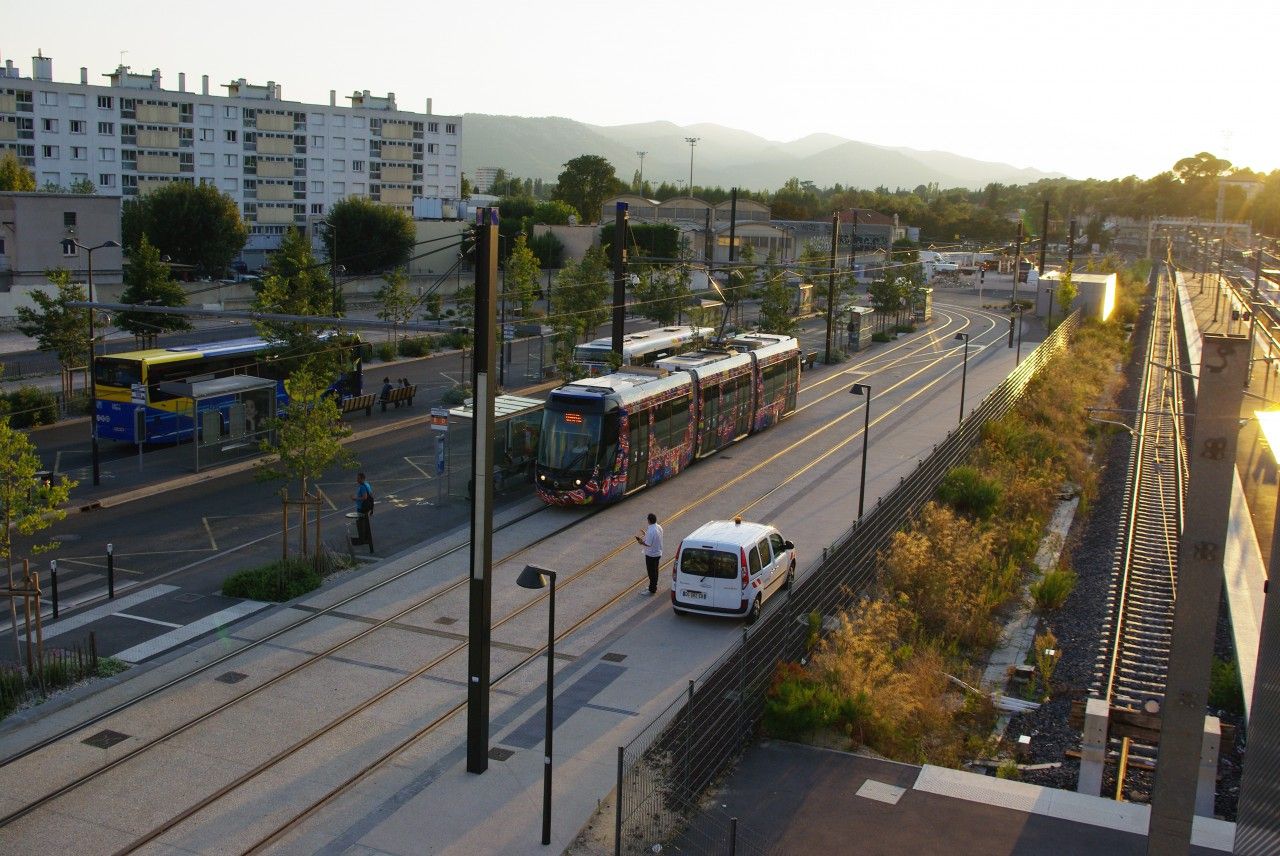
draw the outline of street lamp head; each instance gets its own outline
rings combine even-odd
[[[967,344],[970,338],[970,334],[961,332],[955,334],[954,339],[958,341],[962,341]]]
[[[547,569],[531,565],[526,565],[519,575],[516,582],[518,586],[529,589],[540,589],[546,587],[548,579],[554,581],[557,573]]]
[[[121,244],[114,240],[109,240],[100,245],[101,248],[120,248]]]
[[[865,384],[857,383],[852,386],[850,393],[855,395],[864,396],[862,395],[870,396],[871,392],[870,386]]]

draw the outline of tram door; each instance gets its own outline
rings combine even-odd
[[[699,456],[705,456],[717,450],[719,446],[719,438],[718,433],[720,417],[720,386],[717,385],[702,388],[702,402],[698,451]]]
[[[646,485],[648,476],[648,452],[650,429],[649,421],[651,410],[642,410],[632,414],[629,432],[629,455],[626,491],[630,492]]]

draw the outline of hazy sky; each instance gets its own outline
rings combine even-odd
[[[1086,176],[1152,175],[1201,150],[1259,169],[1280,168],[1280,115],[1266,97],[1275,91],[1276,71],[1268,39],[1280,23],[1280,4],[1274,0],[1007,2],[980,0],[850,0],[800,3],[704,0],[652,0],[627,4],[584,0],[396,3],[382,2],[170,2],[145,15],[128,6],[65,0],[52,7],[11,1],[0,13],[0,61],[12,58],[26,76],[37,47],[53,58],[55,80],[76,81],[82,65],[97,83],[122,60],[137,73],[161,68],[166,88],[176,88],[179,71],[197,91],[202,73],[216,86],[241,76],[254,83],[280,82],[285,99],[327,103],[329,90],[395,92],[400,107],[420,111],[432,96],[435,112],[562,116],[603,126],[666,119],[684,125],[710,121],[784,142],[819,132],[877,144],[949,151],[964,156]]]

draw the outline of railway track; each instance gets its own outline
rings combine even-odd
[[[1118,533],[1109,599],[1112,611],[1106,623],[1090,695],[1107,700],[1112,707],[1155,712],[1164,697],[1176,590],[1178,541],[1182,525],[1187,468],[1180,351],[1176,326],[1175,291],[1168,277],[1159,277],[1143,360],[1144,365],[1133,426],[1131,453],[1125,488],[1125,516]],[[1134,756],[1155,762],[1155,747],[1143,747],[1134,749]]]
[[[0,829],[67,796],[106,773],[132,761],[228,711],[263,690],[310,667],[328,663],[336,652],[363,640],[463,586],[465,578],[431,592],[357,634],[344,638],[252,689],[167,730],[106,764],[85,772],[0,818]],[[304,734],[263,759],[246,772],[205,794],[117,852],[133,852],[213,807],[262,774],[336,734],[404,686],[455,660],[466,648],[464,641],[426,658],[426,663]],[[770,460],[798,452],[807,458],[785,481],[794,481],[859,437],[857,430],[841,436],[838,442],[826,442],[827,432],[853,415],[851,411],[825,421],[802,438],[735,478],[714,488],[700,500],[668,515],[668,519],[689,513],[713,497],[731,489]],[[465,705],[450,701],[429,721],[371,759],[363,759],[352,776],[260,839],[250,850],[265,847],[349,788],[453,717]],[[939,329],[894,347],[901,354],[887,363],[909,370],[906,377],[877,395],[902,386],[943,361],[956,362],[954,352],[937,349]],[[321,613],[293,623],[270,636],[162,685],[156,692],[163,692],[293,630],[366,594],[444,557],[445,553],[348,598]],[[861,371],[864,360],[811,382],[801,391],[812,394],[827,385],[834,386],[799,408],[803,411],[832,396],[847,394],[844,382]],[[557,635],[562,640],[603,614],[639,584],[632,583],[589,608]],[[5,766],[104,721],[142,699],[115,708],[7,759]],[[544,652],[543,647],[526,650],[495,671],[494,685],[502,683]],[[562,578],[561,589],[593,573],[630,544],[629,539],[603,556]],[[494,620],[495,629],[516,619],[544,598],[538,596]],[[953,366],[924,385],[918,396],[943,383],[958,366]],[[783,485],[774,485],[762,496],[740,498],[744,511]],[[506,562],[553,536],[548,535],[511,553],[501,561]],[[554,535],[580,522],[580,515],[566,525],[555,527]],[[886,409],[875,422],[893,418],[896,409]],[[972,323],[953,316],[944,326]],[[996,336],[988,346],[994,346],[1001,337]],[[982,333],[995,330],[994,322]]]

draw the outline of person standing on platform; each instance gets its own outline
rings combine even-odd
[[[652,513],[647,515],[648,526],[644,532],[636,535],[635,539],[643,548],[648,579],[648,588],[646,594],[651,595],[656,594],[659,568],[663,551],[663,528],[658,524],[656,515]]]

